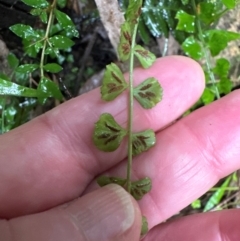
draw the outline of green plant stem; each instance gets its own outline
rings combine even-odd
[[[210,77],[215,89],[215,92],[217,99],[220,99],[220,96],[216,81],[216,80],[212,71],[211,63],[209,53],[205,46],[206,46],[205,41],[203,37],[203,33],[199,18],[198,16],[195,0],[191,0],[193,8],[195,13],[196,19],[196,23],[199,34],[198,36],[203,46],[203,51],[205,56],[206,62],[207,71],[208,71]]]
[[[239,189],[239,187],[214,187],[216,188],[212,188],[208,191],[218,191],[220,189],[227,191],[238,191]]]
[[[50,32],[53,20],[53,13],[56,6],[57,0],[53,0],[53,2],[51,6],[50,7],[51,10],[50,10],[48,22],[44,38],[44,42],[41,54],[40,66],[41,78],[45,77],[44,76],[44,71],[43,67],[44,65],[44,61],[45,53]]]
[[[129,78],[129,104],[128,123],[128,155],[127,174],[127,190],[130,194],[131,188],[131,181],[132,161],[132,139],[133,113],[133,79],[134,59],[134,50],[137,32],[138,24],[137,22],[134,28],[132,37],[132,41],[130,55],[130,59]]]

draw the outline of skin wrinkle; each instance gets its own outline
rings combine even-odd
[[[219,239],[215,241],[232,241],[228,239],[221,226],[222,226],[221,223],[221,216],[217,221],[214,226],[215,226],[217,227],[216,234],[219,234],[215,236],[219,237],[217,238]]]
[[[91,153],[91,151],[89,145],[83,140],[82,136],[78,134],[80,132],[73,132],[69,125],[68,126],[67,121],[62,114],[58,112],[57,114],[55,113],[52,115],[43,115],[43,119],[46,118],[48,123],[54,123],[54,119],[58,120],[57,123],[53,124],[52,125],[57,133],[58,133],[59,140],[59,141],[61,145],[63,147],[58,149],[61,150],[67,150],[63,152],[65,153],[69,153],[69,158],[64,158],[66,163],[66,160],[70,158],[74,159],[79,161],[76,161],[76,166],[79,170],[79,174],[81,171],[82,180],[92,180],[94,176],[94,174],[88,167],[87,169],[89,158],[91,163],[95,162],[96,167],[97,171],[99,168],[99,164],[96,160],[97,160],[96,157],[88,155],[82,154],[85,153]],[[71,142],[75,143],[79,143],[79,150],[75,150],[74,145],[71,145]],[[64,128],[61,127],[61,125],[64,125]],[[78,191],[82,193],[82,190]],[[88,185],[86,184],[88,183],[84,184],[82,185]],[[90,113],[93,114],[93,112]],[[61,130],[63,129],[64,131]],[[84,174],[84,179],[83,177]]]
[[[215,155],[214,148],[215,150],[214,145],[212,141],[210,141],[210,136],[206,136],[206,134],[203,139],[198,136],[191,127],[191,130],[188,125],[183,121],[182,124],[185,128],[186,131],[187,129],[190,134],[194,139],[195,141],[193,145],[194,147],[198,147],[199,151],[201,154],[203,158],[204,161],[205,159],[205,163],[210,167],[209,169],[219,170],[220,166],[218,159]],[[208,144],[206,149],[206,143],[209,143],[211,148],[209,150],[209,146]],[[216,175],[216,183],[218,179],[220,179],[218,175]]]
[[[13,241],[12,235],[12,231],[11,233],[9,222],[5,219],[0,219],[0,235],[1,235],[0,237],[5,239],[3,240],[5,241]]]
[[[8,222],[7,220],[7,225],[9,229],[10,236],[10,240],[8,241],[17,241],[13,226],[11,220],[9,220]]]
[[[58,208],[59,211],[63,213],[62,217],[68,220],[71,225],[72,223],[72,225],[77,232],[78,234],[79,232],[80,239],[83,235],[85,238],[84,240],[87,240],[87,236],[86,238],[85,233],[84,231],[80,225],[78,225],[78,220],[72,213],[68,212],[67,206],[66,208],[60,208],[62,207]],[[75,199],[76,202],[79,199]],[[72,201],[70,205],[74,203]]]

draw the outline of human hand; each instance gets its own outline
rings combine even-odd
[[[147,77],[156,77],[164,88],[163,101],[151,110],[143,110],[136,102],[134,112],[134,125],[135,131],[151,128],[157,132],[157,144],[151,150],[136,157],[133,166],[133,177],[151,177],[153,184],[152,190],[137,204],[121,187],[110,185],[103,188],[97,188],[94,178],[103,173],[126,176],[126,145],[122,145],[114,153],[104,153],[97,150],[92,143],[92,135],[94,124],[101,113],[110,112],[120,124],[125,125],[127,121],[127,97],[122,95],[110,103],[102,103],[98,89],[69,101],[24,125],[0,137],[0,211],[0,241],[46,241],[50,240],[65,241],[104,241],[117,240],[138,241],[141,223],[141,211],[148,219],[150,231],[143,241],[163,240],[172,241],[178,240],[191,241],[209,240],[214,241],[227,239],[232,241],[239,240],[240,234],[239,228],[240,214],[238,210],[195,215],[167,223],[157,225],[173,215],[204,193],[221,178],[239,168],[240,144],[240,117],[238,113],[240,98],[237,91],[208,106],[200,109],[166,128],[199,98],[204,88],[204,78],[200,67],[192,60],[182,57],[166,57],[159,60],[148,70],[137,69],[135,73],[136,80],[140,82]]]

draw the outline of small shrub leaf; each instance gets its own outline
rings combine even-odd
[[[74,25],[70,17],[66,14],[58,10],[55,10],[56,17],[59,23],[63,28],[69,26],[74,26]]]
[[[45,67],[43,67],[45,71],[52,73],[56,73],[60,72],[63,68],[59,65],[55,63],[50,63],[45,65],[43,66]]]
[[[38,85],[37,92],[38,90],[38,99],[41,104],[43,104],[46,100],[49,97],[53,97],[59,100],[62,100],[63,97],[61,91],[59,89],[58,85],[56,83],[45,77],[43,77]]]
[[[49,37],[49,41],[55,48],[62,49],[66,49],[72,47],[74,44],[74,42],[70,39],[67,37],[60,35],[56,35],[54,36],[50,38]]]
[[[102,99],[106,101],[110,101],[114,99],[124,91],[127,87],[128,86],[120,69],[116,64],[112,63],[109,65],[107,65],[103,80],[103,83],[101,87],[101,91]]]
[[[47,11],[42,11],[41,15],[40,13],[40,18],[43,23],[47,24],[48,20],[48,16],[46,12]]]
[[[156,141],[156,139],[154,131],[150,129],[146,130],[141,132],[135,133],[132,134],[133,140],[132,138],[133,156],[134,156],[139,154],[143,152],[148,150],[155,145]]]
[[[21,65],[16,69],[16,73],[17,72],[24,74],[28,74],[31,73],[40,67],[39,66],[38,64],[23,64],[25,65]]]
[[[17,57],[12,53],[10,53],[7,57],[8,64],[11,69],[14,69],[18,67],[19,63],[19,61]]]
[[[165,36],[167,39],[169,35],[169,22],[168,20],[172,18],[171,13],[171,12],[168,8],[164,8],[165,4],[167,6],[169,2],[163,3],[163,6],[160,6],[160,4],[154,0],[146,0],[144,1],[143,14],[143,18],[146,25],[150,31],[153,36],[156,37]]]
[[[148,109],[154,107],[157,103],[161,101],[163,93],[162,88],[159,83],[155,78],[149,78],[142,82],[141,84],[134,88],[133,93],[134,96],[143,108]]]
[[[0,95],[9,95],[13,96],[30,97],[37,97],[37,90],[35,89],[30,88],[22,86],[19,85],[10,81],[5,80],[0,78]]]
[[[64,8],[66,6],[67,2],[67,0],[57,0],[57,3],[60,8]]]
[[[119,146],[122,140],[127,133],[127,131],[121,127],[109,113],[105,113],[100,116],[99,120],[95,123],[94,133],[93,138],[95,146],[100,150],[107,152],[111,152],[116,150]]]
[[[24,39],[35,38],[39,38],[40,36],[31,26],[22,24],[16,24],[12,26],[11,25],[10,30],[18,36]]]
[[[47,24],[48,18],[47,11],[45,9],[37,8],[35,9],[33,9],[29,12],[34,16],[39,16],[42,22],[46,24]]]
[[[21,1],[25,3],[25,4],[35,8],[45,8],[49,6],[49,3],[45,0],[23,0]]]
[[[67,26],[66,28],[65,26],[64,33],[65,35],[70,38],[74,37],[78,38],[79,37],[79,33],[76,29],[75,26]]]
[[[136,45],[134,49],[134,53],[140,62],[143,68],[148,68],[155,62],[156,58],[156,56],[152,53],[141,46],[140,45]]]
[[[146,177],[142,179],[131,183],[131,193],[133,197],[137,200],[143,199],[142,198],[143,196],[150,191],[152,187],[152,183],[150,178]]]

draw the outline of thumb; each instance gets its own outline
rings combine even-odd
[[[6,221],[0,221],[0,225],[1,241],[11,241],[16,239],[19,241],[48,241],[52,240],[63,241],[67,240],[72,241],[124,241],[124,240],[139,241],[141,225],[141,214],[136,202],[124,189],[117,185],[108,185],[71,202],[53,209],[40,213],[21,217]]]

